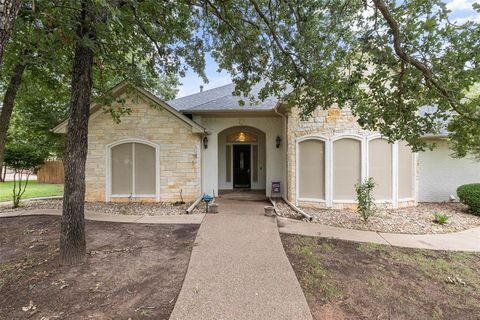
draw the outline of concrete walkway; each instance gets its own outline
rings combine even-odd
[[[353,241],[374,243],[394,246],[425,249],[440,250],[448,250],[463,251],[480,252],[480,227],[478,227],[459,232],[443,234],[427,234],[423,235],[397,234],[368,231],[355,230],[336,227],[323,225],[316,223],[310,223],[284,218],[278,218],[280,226],[279,230],[283,233],[322,237]]]
[[[222,198],[218,201],[220,214],[207,214],[198,232],[185,280],[179,296],[170,319],[183,320],[221,319],[225,320],[258,319],[294,319],[298,320],[312,319],[306,300],[283,248],[278,231],[276,219],[264,216],[264,206],[269,204],[263,201],[242,201]]]
[[[85,211],[85,219],[87,220],[112,222],[131,223],[160,224],[201,224],[205,214],[178,215],[162,216],[131,215],[123,215],[101,214],[94,212]],[[38,215],[44,215],[61,216],[63,212],[59,209],[37,209],[33,210],[27,210],[15,211],[0,213],[0,218],[5,217],[27,216]]]

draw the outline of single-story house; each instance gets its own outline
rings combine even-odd
[[[264,190],[266,196],[282,196],[300,206],[310,206],[340,208],[353,205],[356,197],[354,185],[369,176],[376,180],[375,197],[379,203],[392,207],[415,205],[419,201],[448,201],[460,184],[480,182],[480,163],[470,159],[453,159],[444,135],[427,137],[438,141],[439,147],[432,151],[414,154],[402,140],[390,145],[379,133],[363,130],[349,109],[317,110],[306,120],[300,118],[298,109],[292,107],[288,112],[276,98],[269,98],[258,104],[246,100],[244,105],[238,104],[241,98],[233,95],[234,85],[230,84],[169,101],[163,101],[146,90],[123,81],[108,93],[121,99],[123,104],[131,109],[131,113],[123,116],[117,124],[108,113],[103,112],[100,104],[92,104],[88,138],[88,152],[86,168],[86,200],[91,201],[123,201],[134,200],[172,202],[181,200],[192,201],[203,194],[217,195],[224,190],[241,189]],[[59,133],[66,133],[67,122],[63,122],[53,130]],[[255,87],[252,93],[256,94],[260,88]]]

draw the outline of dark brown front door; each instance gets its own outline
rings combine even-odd
[[[234,188],[250,188],[251,186],[250,178],[251,160],[250,162],[251,146],[249,145],[233,145],[233,176]]]

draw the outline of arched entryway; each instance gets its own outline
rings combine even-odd
[[[266,138],[264,132],[255,128],[247,126],[235,126],[221,131],[218,135],[218,185],[220,190],[244,189],[263,190],[266,186],[266,151],[265,144]]]

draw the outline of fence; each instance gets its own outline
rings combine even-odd
[[[56,161],[48,161],[38,170],[37,175],[37,183],[54,184],[64,184],[64,168],[63,163],[60,159]]]

